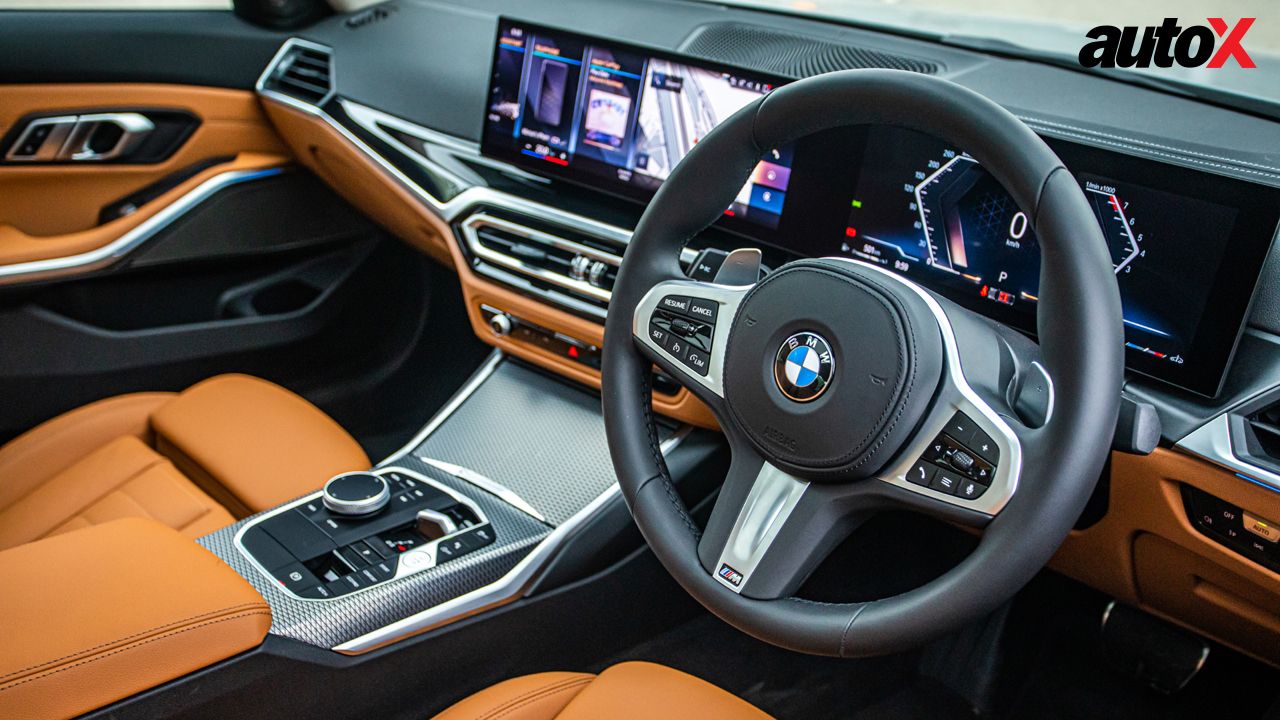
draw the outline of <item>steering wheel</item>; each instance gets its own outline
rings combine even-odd
[[[905,650],[980,618],[1013,596],[1049,559],[1079,516],[1099,476],[1112,439],[1123,376],[1123,331],[1119,295],[1108,249],[1078,183],[1041,139],[1014,116],[986,98],[948,81],[903,71],[851,70],[802,80],[782,87],[742,109],[705,136],[673,171],[647,208],[625,253],[610,303],[603,356],[603,405],[612,459],[625,499],[647,543],[675,579],[708,610],[755,638],[798,651],[831,656],[866,656]],[[876,265],[839,257],[794,261],[758,280],[758,253],[733,252],[713,284],[689,280],[677,260],[683,244],[723,214],[766,151],[828,128],[882,123],[927,133],[963,148],[1005,187],[1030,220],[1042,252],[1037,344]],[[982,530],[977,549],[947,573],[914,590],[868,603],[820,603],[794,597],[801,584],[837,544],[875,512],[903,508]],[[727,438],[733,459],[704,531],[693,521],[668,476],[653,420],[649,382],[654,363],[709,405]],[[1030,420],[1015,407],[1024,388],[1040,397]]]

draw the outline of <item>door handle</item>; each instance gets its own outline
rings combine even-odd
[[[155,128],[154,123],[144,115],[134,112],[109,112],[35,119],[29,123],[7,154],[5,159],[14,162],[98,162],[124,157],[137,148]]]

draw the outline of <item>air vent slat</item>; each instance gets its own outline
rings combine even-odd
[[[464,233],[477,262],[496,266],[529,279],[535,286],[574,297],[602,306],[607,300],[615,278],[620,257],[583,244],[499,218],[482,215],[474,216],[463,223]]]
[[[316,105],[322,104],[332,94],[332,56],[329,50],[302,44],[292,39],[279,56],[275,65],[269,70],[262,88]]]

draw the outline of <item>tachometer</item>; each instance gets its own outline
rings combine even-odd
[[[1134,262],[1143,256],[1143,234],[1135,230],[1136,219],[1131,213],[1128,202],[1121,197],[1114,186],[1086,179],[1085,184],[1086,193],[1098,218],[1110,250],[1116,274],[1131,272]]]

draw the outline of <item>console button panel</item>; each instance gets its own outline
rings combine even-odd
[[[712,345],[719,304],[713,301],[685,296],[668,295],[663,297],[650,317],[648,333],[651,340],[691,371],[705,378],[709,374]]]
[[[387,481],[392,497],[385,509],[371,515],[359,517],[343,516],[325,508],[320,493],[286,506],[244,527],[237,536],[238,547],[267,575],[277,582],[284,591],[301,599],[320,600],[335,598],[440,565],[494,543],[496,534],[478,507],[469,499],[421,475],[401,468],[372,471]],[[420,527],[419,511],[431,510],[448,518],[454,527],[444,536],[428,537]]]
[[[998,446],[967,414],[957,412],[930,444],[905,476],[911,483],[966,500],[973,500],[980,497],[989,489],[997,470],[1000,454]]]
[[[1193,526],[1204,536],[1269,569],[1280,572],[1280,533],[1280,524],[1274,523],[1206,492],[1183,484],[1181,491],[1186,513]]]

